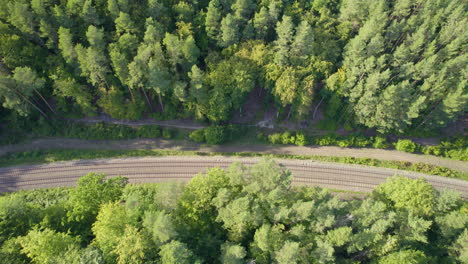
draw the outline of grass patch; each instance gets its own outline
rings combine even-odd
[[[27,165],[71,160],[128,157],[159,156],[223,156],[246,157],[269,157],[287,159],[312,160],[329,162],[364,165],[378,167],[391,168],[447,177],[468,180],[468,173],[462,172],[444,167],[436,166],[423,163],[413,163],[402,161],[396,161],[380,160],[368,158],[338,157],[307,155],[275,154],[271,154],[247,152],[236,152],[232,153],[216,152],[181,151],[173,150],[160,150],[156,149],[152,150],[76,150],[61,149],[57,150],[48,150],[32,151],[13,153],[0,157],[0,167],[19,165]]]

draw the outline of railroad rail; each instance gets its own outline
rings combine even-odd
[[[213,167],[227,168],[232,162],[240,162],[249,167],[261,159],[255,158],[211,157],[188,157],[158,157],[86,160],[53,163],[40,165],[8,167],[0,169],[0,192],[7,192],[28,189],[67,186],[71,186],[75,184],[78,178],[90,172],[105,173],[110,177],[123,176],[127,177],[130,183],[157,182],[174,180],[181,181],[188,181],[196,174],[206,172],[206,169]],[[344,164],[310,161],[300,160],[274,159],[280,164],[291,171],[294,177],[293,184],[315,186],[353,191],[370,192],[379,184],[383,182],[389,177],[397,174],[412,178],[424,177],[438,190],[446,188],[461,192],[463,198],[468,199],[468,182],[461,180],[391,169]]]

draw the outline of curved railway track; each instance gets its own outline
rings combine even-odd
[[[87,160],[53,163],[43,165],[23,166],[0,168],[0,192],[5,192],[26,189],[66,186],[74,185],[79,177],[89,172],[105,173],[110,177],[121,175],[127,177],[131,183],[156,182],[172,180],[187,181],[198,173],[205,172],[207,168],[215,167],[226,168],[233,162],[240,161],[246,166],[250,166],[258,162],[258,158],[197,157],[196,157],[159,157]],[[465,199],[468,199],[468,182],[461,180],[383,168],[299,160],[289,160],[275,159],[279,163],[291,171],[294,177],[292,184],[316,186],[353,191],[359,191],[368,192],[373,190],[376,186],[395,174],[398,174],[413,178],[425,177],[436,189],[453,189],[459,191]]]

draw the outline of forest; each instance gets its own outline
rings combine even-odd
[[[102,174],[89,173],[78,180],[76,187],[34,190],[7,194],[0,197],[0,257],[3,263],[71,264],[78,263],[116,263],[120,264],[157,263],[167,264],[218,263],[332,263],[421,264],[468,263],[468,204],[454,191],[437,191],[423,179],[415,180],[400,176],[390,178],[365,197],[343,200],[326,190],[315,187],[291,186],[292,174],[273,161],[266,159],[248,168],[237,162],[226,169],[214,168],[196,176],[187,183],[173,182],[154,184],[128,184],[125,177],[109,178]]]
[[[234,114],[250,111],[248,99],[252,94],[261,98],[255,103],[275,107],[279,120],[312,120],[317,106],[323,109],[324,120],[334,127],[348,125],[373,129],[382,133],[438,129],[455,121],[466,112],[468,97],[466,88],[468,59],[466,51],[468,34],[467,2],[462,0],[257,0],[0,0],[0,114],[2,123],[12,125],[44,119],[70,118],[106,114],[114,118],[133,120],[149,117],[159,119],[191,118],[212,124],[228,124]]]

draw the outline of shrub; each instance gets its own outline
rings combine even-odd
[[[334,134],[330,134],[328,135],[324,135],[326,136],[319,137],[315,139],[315,144],[318,145],[324,146],[331,145],[336,145],[337,143],[337,136]]]
[[[268,137],[265,133],[261,132],[260,132],[256,134],[256,139],[263,142],[268,142]]]
[[[416,143],[408,139],[399,139],[395,144],[395,148],[400,151],[409,152],[411,153],[416,151],[418,146],[417,145]]]
[[[300,132],[296,134],[295,139],[295,145],[302,146],[304,146],[308,144],[308,142],[306,136],[302,133]]]
[[[287,144],[294,143],[295,139],[289,131],[284,132],[281,136],[281,143],[283,144]]]
[[[206,141],[205,137],[205,133],[204,129],[199,129],[190,133],[189,138],[194,141],[197,142],[202,143]]]
[[[53,125],[48,121],[42,117],[40,117],[38,121],[36,126],[33,126],[32,131],[34,133],[41,136],[55,136],[56,134],[56,130]]]
[[[352,140],[348,139],[340,139],[342,140],[337,140],[336,142],[339,147],[347,147],[352,145]]]
[[[380,136],[376,136],[372,145],[375,148],[381,149],[385,149],[389,147],[390,145],[387,141],[385,137]]]
[[[171,139],[173,135],[172,131],[168,129],[163,128],[162,130],[162,134],[163,138],[167,139]]]
[[[219,126],[212,126],[204,128],[204,132],[206,141],[206,143],[211,144],[220,144],[226,142],[228,138],[225,127]]]
[[[196,130],[189,135],[190,139],[196,142],[205,142],[209,144],[221,144],[235,139],[243,135],[246,129],[245,127],[236,125],[230,125],[226,126],[212,126]]]
[[[231,141],[239,138],[245,135],[247,128],[248,127],[239,125],[233,125],[231,124],[225,127],[225,133],[227,133],[227,137],[226,141]]]
[[[353,136],[352,139],[352,145],[356,147],[364,147],[371,146],[372,144],[372,140],[363,136]]]
[[[468,147],[465,147],[465,148],[449,150],[445,152],[445,156],[449,158],[455,159],[463,161],[468,161]]]
[[[281,144],[282,142],[282,134],[280,133],[275,133],[268,136],[268,138],[269,142],[273,144]]]
[[[137,136],[140,138],[156,138],[161,137],[161,130],[159,126],[153,125],[143,125],[139,127],[137,131]]]

